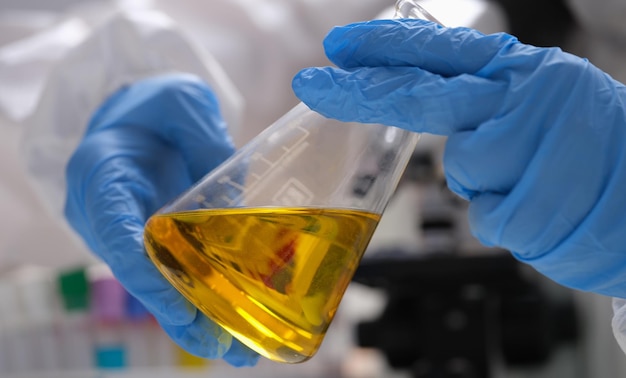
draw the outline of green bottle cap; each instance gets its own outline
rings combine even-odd
[[[63,303],[65,310],[69,312],[74,311],[87,311],[89,307],[89,297],[90,297],[88,280],[85,268],[80,268],[62,272],[58,275],[58,284]]]

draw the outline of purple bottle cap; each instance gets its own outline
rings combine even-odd
[[[123,321],[125,317],[126,304],[127,298],[127,292],[122,286],[108,270],[108,268],[103,268],[99,266],[91,271],[91,292],[92,296],[91,313],[95,320],[104,323],[115,323]]]

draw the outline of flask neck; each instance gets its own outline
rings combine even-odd
[[[435,22],[441,24],[438,20],[427,11],[419,5],[417,4],[416,0],[398,0],[395,5],[395,13],[394,18],[399,19],[403,18],[407,18],[422,19]]]

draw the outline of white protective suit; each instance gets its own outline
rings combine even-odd
[[[122,85],[146,77],[171,71],[186,71],[202,77],[216,90],[224,116],[239,147],[298,102],[290,90],[291,77],[301,68],[316,65],[327,65],[320,42],[331,26],[373,18],[392,4],[393,0],[129,0],[125,1],[81,2],[64,12],[8,13],[0,6],[0,168],[3,180],[0,184],[0,209],[6,216],[0,229],[0,268],[29,263],[61,267],[95,260],[61,218],[65,194],[64,167],[79,140],[91,114],[106,97]],[[487,33],[505,30],[498,10],[479,0],[462,0],[449,7],[450,1],[439,0],[427,8],[446,25],[474,27]],[[585,8],[601,9],[601,1],[571,0],[575,10],[583,10],[583,21],[591,21],[596,39],[605,41],[607,34],[594,21],[607,19],[590,13]],[[626,301],[615,301],[614,331],[622,347],[626,350]],[[599,52],[600,67],[612,73],[614,59],[609,49]],[[606,24],[623,28],[625,16],[622,7],[616,22]],[[14,4],[32,4],[32,0],[14,0]],[[48,9],[54,1],[41,1]],[[614,74],[624,82],[626,74]],[[609,5],[607,14],[617,16]],[[442,12],[435,11],[439,5],[447,9]],[[582,50],[596,64],[591,53]]]

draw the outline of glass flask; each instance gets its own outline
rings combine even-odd
[[[419,135],[399,128],[375,124],[345,123],[323,117],[300,103],[180,196],[153,215],[146,224],[144,238],[148,255],[167,280],[201,311],[243,343],[266,358],[285,363],[303,362],[313,356],[319,347],[384,210],[415,148]],[[412,1],[397,1],[395,18],[418,18],[435,20]]]

